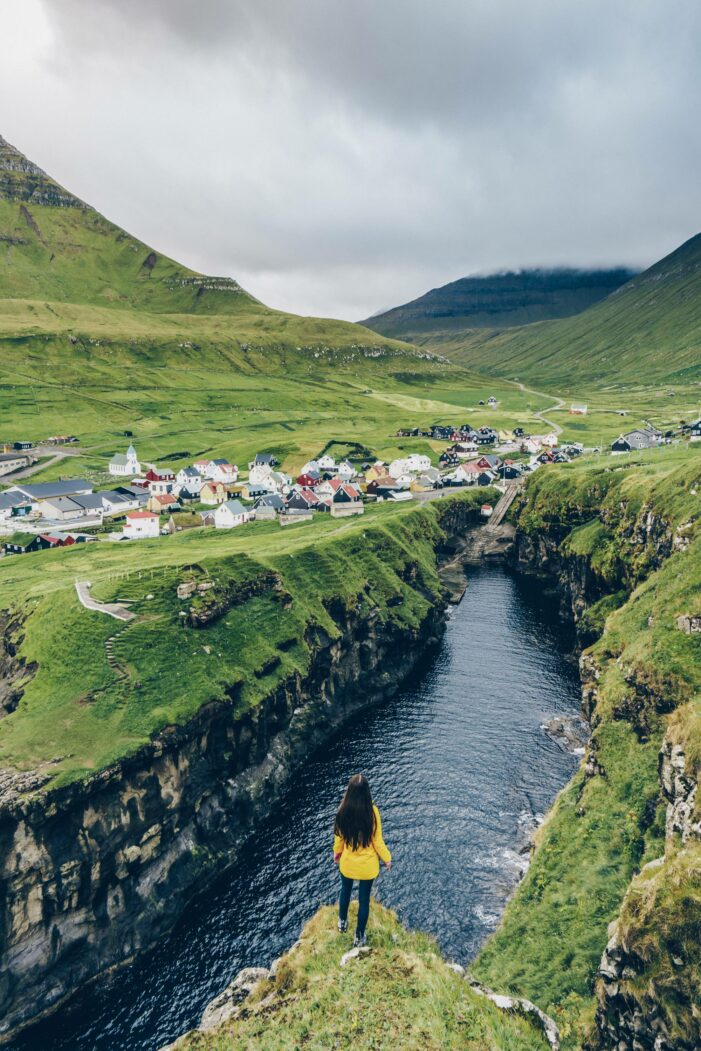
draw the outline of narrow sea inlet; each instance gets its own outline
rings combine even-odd
[[[469,569],[470,584],[462,603],[454,610],[441,643],[393,700],[355,719],[301,771],[285,798],[245,845],[235,866],[200,900],[192,904],[176,929],[152,953],[116,974],[112,982],[98,981],[45,1023],[26,1032],[10,1046],[17,1051],[154,1051],[197,1023],[205,1006],[244,965],[267,965],[294,942],[304,922],[321,903],[335,900],[337,875],[330,851],[333,815],[349,775],[365,772],[382,813],[385,837],[394,854],[394,870],[379,877],[375,890],[380,901],[396,909],[405,923],[434,933],[447,957],[463,963],[472,959],[495,925],[525,863],[523,849],[531,831],[575,769],[578,759],[545,734],[541,725],[557,715],[575,715],[579,709],[579,681],[572,653],[574,639],[559,617],[555,601],[542,593],[540,585],[496,567]]]

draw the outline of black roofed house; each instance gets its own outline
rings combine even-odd
[[[504,463],[498,470],[499,477],[505,480],[515,480],[521,477],[522,473],[520,467],[514,463]]]
[[[701,440],[701,418],[694,421],[689,424],[689,432],[690,440],[695,441]]]
[[[92,484],[84,479],[71,479],[69,480],[30,484],[20,484],[16,486],[17,490],[30,500],[33,505],[37,505],[39,501],[63,497],[70,497],[78,495],[87,495],[93,492]]]
[[[614,453],[643,450],[656,447],[662,439],[662,433],[649,426],[643,429],[641,428],[632,430],[621,435],[612,444],[611,448]]]
[[[23,554],[42,549],[42,545],[39,536],[35,534],[14,533],[4,540],[2,544],[3,549],[6,555],[17,554]]]
[[[274,455],[267,453],[257,453],[253,460],[249,464],[249,470],[255,466],[267,466],[272,467],[276,466],[278,462]]]
[[[490,470],[482,470],[477,476],[477,484],[480,486],[490,486],[494,484],[497,478],[496,473]]]
[[[272,520],[285,511],[285,503],[281,496],[277,493],[271,493],[259,498],[254,505],[257,520]]]

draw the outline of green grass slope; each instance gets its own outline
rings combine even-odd
[[[585,655],[596,672],[590,762],[562,793],[539,834],[532,863],[499,928],[476,961],[476,976],[531,998],[559,1022],[566,1048],[579,1048],[594,1017],[594,978],[608,938],[608,926],[618,915],[632,879],[646,863],[668,852],[670,879],[652,907],[654,887],[631,892],[623,922],[631,944],[642,944],[651,968],[637,982],[642,986],[662,971],[666,981],[657,981],[658,1003],[669,1013],[671,1026],[688,1032],[695,1024],[685,985],[699,975],[698,948],[685,956],[690,971],[681,971],[670,963],[669,948],[699,928],[698,888],[690,887],[701,856],[701,845],[690,843],[678,866],[671,861],[674,845],[664,842],[664,807],[658,779],[658,752],[667,731],[700,747],[701,677],[701,639],[677,629],[679,615],[697,611],[701,576],[701,457],[668,449],[616,465],[573,464],[534,476],[518,515],[521,527],[529,536],[550,535],[576,580],[582,577],[584,564],[607,596],[588,611],[584,627],[599,638]],[[699,775],[701,764],[696,758],[689,773]]]
[[[434,554],[442,516],[452,500],[466,501],[475,514],[488,489],[426,504],[378,505],[360,518],[336,519],[321,515],[310,525],[282,528],[276,523],[255,523],[230,531],[197,528],[169,537],[129,544],[107,542],[7,558],[1,563],[2,585],[0,607],[10,625],[7,641],[30,672],[19,676],[14,688],[23,692],[17,709],[0,719],[0,767],[45,770],[57,784],[98,770],[139,747],[167,725],[185,723],[204,703],[236,696],[241,711],[249,710],[289,675],[308,671],[317,629],[334,639],[341,631],[327,610],[335,603],[360,613],[373,607],[383,621],[414,631],[441,593]],[[190,579],[215,582],[202,603],[228,602],[234,594],[246,597],[205,627],[191,627],[181,615],[193,604],[176,598],[176,585]],[[91,580],[93,596],[100,601],[127,601],[137,617],[126,624],[80,605],[74,586],[75,580]],[[118,669],[110,665],[105,644],[111,639]]]
[[[524,1018],[503,1012],[478,993],[440,957],[436,944],[426,935],[407,931],[392,912],[374,902],[368,929],[372,952],[340,968],[340,958],[351,946],[350,936],[338,937],[335,910],[324,906],[305,926],[298,944],[279,961],[273,978],[261,980],[234,1017],[208,1033],[193,1031],[176,1042],[177,1051],[229,1051],[258,1048],[268,1051],[323,1051],[365,1048],[405,1051],[545,1051],[548,1045],[542,1033]]]
[[[365,320],[363,324],[381,334],[422,344],[437,343],[454,339],[474,328],[506,328],[576,314],[610,294],[638,272],[624,268],[601,270],[583,270],[568,268],[528,269],[485,276],[466,277],[432,290],[417,299]]]
[[[541,389],[590,390],[599,387],[634,387],[662,383],[698,385],[701,380],[701,233],[601,301],[575,317],[557,321],[539,323],[503,332],[484,330],[431,343],[454,360],[483,371],[540,385]]]

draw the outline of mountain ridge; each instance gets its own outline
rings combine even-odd
[[[637,270],[626,267],[588,269],[562,266],[499,270],[489,274],[467,276],[432,289],[420,297],[366,319],[361,323],[381,334],[423,343],[440,340],[441,332],[454,334],[474,328],[505,328],[576,314],[610,294],[637,274]]]

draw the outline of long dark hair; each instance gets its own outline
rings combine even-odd
[[[363,774],[357,774],[350,778],[346,791],[335,818],[335,831],[352,850],[370,846],[376,827],[376,822],[369,783]]]

